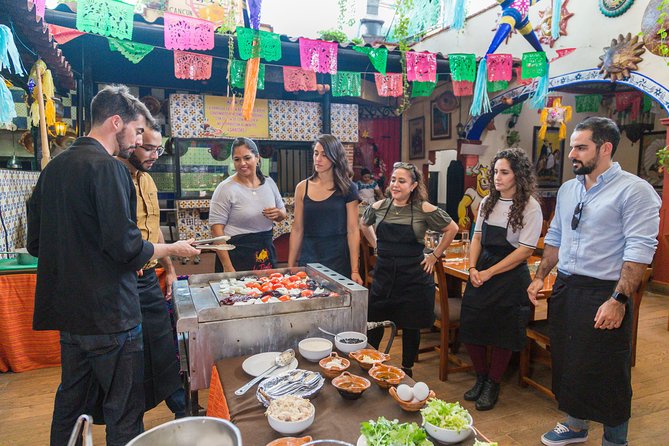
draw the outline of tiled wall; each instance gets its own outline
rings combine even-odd
[[[20,171],[0,169],[0,209],[4,223],[4,227],[0,226],[0,251],[12,251],[17,248],[25,247],[26,241],[27,220],[26,217],[26,203],[38,179],[39,172]],[[9,246],[5,246],[5,240],[8,240]],[[0,255],[0,258],[6,258],[6,255]]]

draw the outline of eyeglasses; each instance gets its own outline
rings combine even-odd
[[[576,230],[580,222],[581,217],[582,215],[584,204],[583,202],[579,202],[575,207],[571,222],[571,226],[572,230]]]
[[[154,146],[138,145],[140,146],[135,146],[141,148],[147,152],[147,153],[151,153],[155,152],[159,158],[165,152],[165,148],[162,146]]]
[[[413,164],[404,162],[395,162],[393,165],[393,169],[402,168],[411,171],[413,179],[415,180],[417,179],[416,172],[416,168]]]

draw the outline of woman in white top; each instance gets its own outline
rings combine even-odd
[[[267,269],[275,267],[275,251],[272,234],[273,224],[286,218],[285,206],[275,183],[272,179],[263,175],[260,169],[260,158],[257,146],[251,139],[241,137],[234,140],[232,144],[232,156],[236,173],[218,185],[211,199],[209,221],[213,237],[224,235],[232,236],[229,242],[237,248],[230,251],[217,251],[215,272],[228,272]]]
[[[520,351],[526,344],[525,330],[532,312],[526,289],[531,281],[526,261],[532,255],[540,235],[543,219],[540,205],[534,196],[536,192],[536,179],[532,165],[524,151],[520,149],[507,149],[497,153],[489,170],[489,180],[494,186],[481,204],[470,249],[469,280],[462,300],[460,338],[467,348],[477,374],[476,385],[463,395],[466,400],[476,401],[476,410],[488,410],[494,408],[499,392],[499,384],[513,351]],[[491,361],[488,365],[486,349],[491,348]]]

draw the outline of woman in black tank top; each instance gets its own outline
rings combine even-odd
[[[358,207],[359,200],[356,186],[351,180],[352,172],[347,162],[343,146],[337,138],[331,135],[321,135],[314,144],[313,158],[314,162],[314,175],[298,184],[295,195],[294,220],[290,237],[289,266],[303,266],[309,263],[320,263],[362,285],[362,281],[358,269],[359,244]]]

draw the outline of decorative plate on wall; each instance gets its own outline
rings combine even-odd
[[[617,17],[623,14],[631,7],[635,0],[599,0],[599,6],[600,10],[605,16],[610,17]]]

